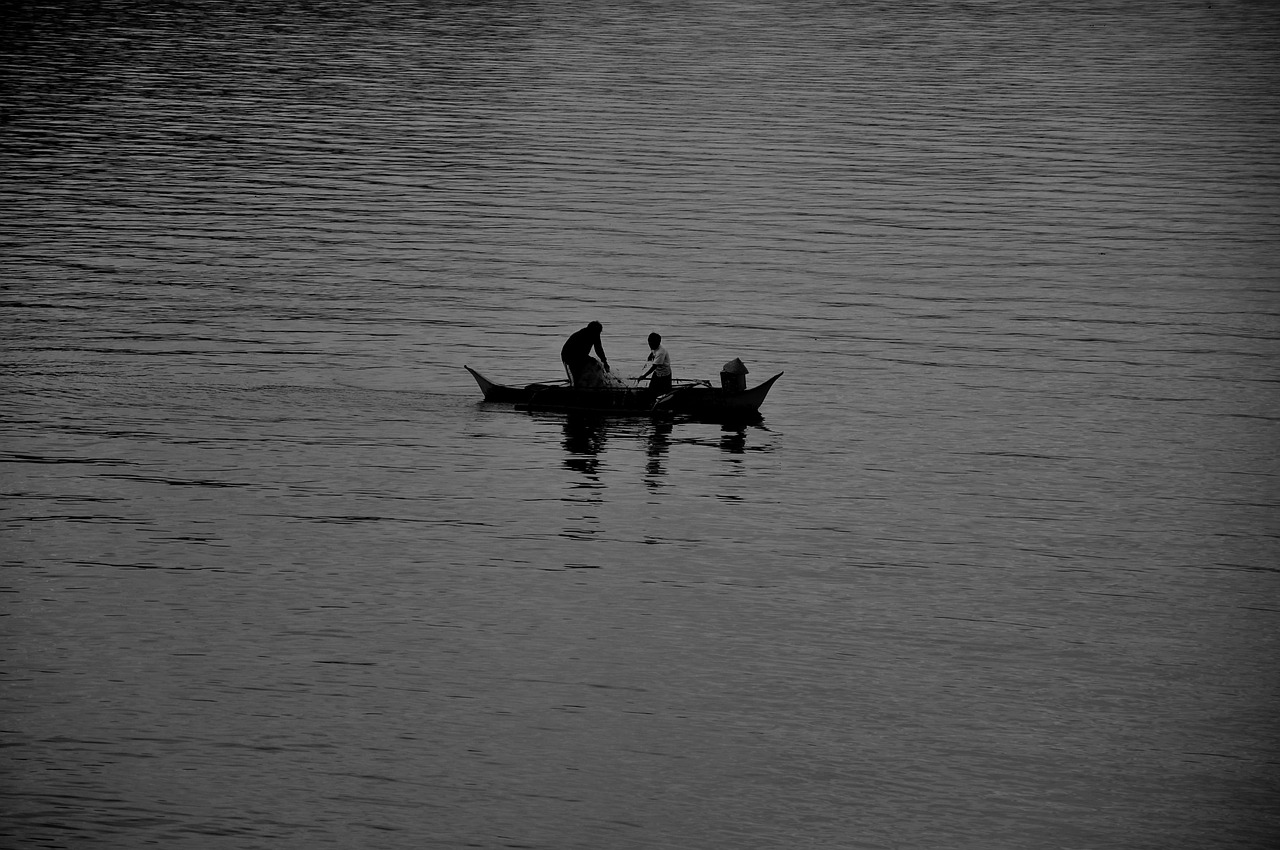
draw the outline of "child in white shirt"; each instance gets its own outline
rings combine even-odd
[[[652,332],[648,337],[648,343],[651,351],[646,360],[652,365],[638,378],[641,380],[652,375],[650,382],[650,389],[663,393],[670,392],[672,388],[672,371],[668,352],[661,345],[661,335]]]

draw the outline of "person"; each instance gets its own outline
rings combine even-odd
[[[670,392],[672,388],[672,372],[669,354],[661,344],[662,337],[655,332],[648,335],[648,343],[651,350],[647,360],[651,364],[638,380],[651,376],[650,389],[662,393]]]
[[[576,387],[598,387],[610,385],[605,375],[610,369],[601,341],[602,323],[593,321],[584,328],[573,333],[562,347],[561,358],[568,372],[572,385]],[[599,362],[591,356],[592,348],[599,356]]]

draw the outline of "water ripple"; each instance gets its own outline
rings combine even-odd
[[[11,638],[6,839],[21,844],[312,846],[764,847],[924,846],[1261,847],[1275,831],[1274,635],[1280,472],[1276,459],[1279,18],[1271,5],[1245,2],[980,2],[435,3],[120,3],[21,6],[0,36],[8,73],[0,123],[0,324],[5,618]],[[557,379],[563,337],[598,318],[612,364],[625,376],[643,369],[648,331],[661,331],[679,377],[712,379],[735,356],[759,376],[785,371],[756,427],[569,418],[481,404],[463,362],[510,382]]]

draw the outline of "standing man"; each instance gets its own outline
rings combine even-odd
[[[647,370],[640,376],[639,381],[651,375],[650,389],[663,393],[670,392],[672,388],[672,372],[669,355],[665,348],[661,346],[661,335],[652,332],[648,337],[648,343],[651,351],[647,359],[651,364]]]
[[[561,357],[569,373],[572,385],[576,387],[595,387],[607,385],[604,376],[610,369],[601,341],[602,323],[593,320],[589,325],[571,335],[562,348]],[[591,356],[592,348],[599,356],[599,362]]]

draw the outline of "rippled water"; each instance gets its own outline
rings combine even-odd
[[[6,15],[0,146],[5,680],[4,838],[19,847],[1062,848],[1264,848],[1280,835],[1277,363],[1280,334],[1280,16],[1260,2],[577,2],[102,3],[24,4]],[[710,378],[733,356],[748,362],[752,383],[784,370],[756,426],[578,419],[482,405],[463,363],[508,382],[557,377],[563,337],[598,318],[611,361],[626,375],[642,370],[648,332],[661,331],[679,377]]]

